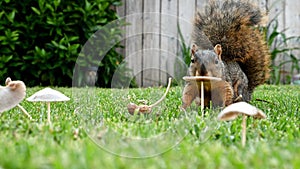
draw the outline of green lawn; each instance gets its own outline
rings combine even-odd
[[[220,110],[206,110],[206,115],[203,119],[198,109],[194,104],[186,113],[180,111],[182,87],[172,87],[165,101],[153,110],[152,114],[138,116],[127,113],[126,105],[130,102],[136,103],[140,100],[146,100],[149,104],[153,103],[163,95],[165,88],[122,89],[55,88],[72,98],[70,102],[51,104],[51,114],[52,126],[47,124],[46,114],[46,105],[42,103],[34,103],[24,100],[21,104],[34,118],[30,121],[17,107],[0,115],[0,169],[13,168],[70,168],[74,169],[95,168],[191,168],[209,169],[214,168],[265,168],[300,168],[300,116],[299,112],[300,94],[300,86],[274,86],[266,85],[258,88],[254,94],[252,104],[263,110],[267,114],[267,119],[259,120],[248,118],[247,125],[247,142],[245,147],[241,147],[241,118],[230,122],[218,122],[216,117]],[[28,97],[41,88],[30,88],[26,90]],[[256,98],[266,100],[270,102],[253,101]]]

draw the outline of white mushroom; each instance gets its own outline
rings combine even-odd
[[[185,76],[182,78],[186,81],[189,81],[200,82],[200,103],[201,107],[202,117],[204,116],[204,110],[203,112],[204,108],[204,82],[207,81],[219,81],[223,80],[221,78],[206,76]]]
[[[242,124],[242,146],[245,146],[246,140],[246,122],[247,116],[253,116],[254,118],[258,118],[262,119],[266,118],[266,116],[263,112],[263,111],[245,102],[239,102],[230,105],[223,110],[222,110],[218,116],[218,120],[225,121],[233,120],[238,117],[239,114],[243,115]]]
[[[25,100],[35,102],[46,102],[47,104],[47,117],[49,124],[51,124],[50,115],[50,102],[54,102],[67,101],[71,99],[69,98],[60,92],[52,89],[50,88],[46,88],[37,92]]]

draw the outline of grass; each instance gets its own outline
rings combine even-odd
[[[300,86],[278,86],[266,85],[258,88],[252,97],[269,101],[270,103],[254,101],[250,102],[264,111],[268,117],[263,120],[255,120],[248,117],[247,128],[247,141],[246,146],[242,148],[240,139],[241,129],[241,118],[230,122],[220,122],[215,119],[220,110],[206,110],[206,116],[202,119],[198,108],[193,105],[186,114],[178,110],[181,103],[181,87],[172,87],[165,101],[149,115],[133,116],[127,112],[126,105],[130,102],[137,102],[142,99],[147,99],[150,104],[156,101],[164,92],[165,88],[128,89],[124,90],[118,89],[78,88],[55,88],[72,98],[70,102],[50,104],[52,109],[51,115],[53,127],[48,126],[46,118],[46,105],[42,103],[32,103],[24,100],[21,104],[32,116],[34,120],[30,121],[17,107],[0,115],[0,168],[70,168],[74,169],[93,168],[240,168],[296,168],[300,167],[300,117],[299,113],[300,93]],[[26,95],[29,96],[42,88],[29,88]]]

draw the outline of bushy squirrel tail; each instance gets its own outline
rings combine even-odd
[[[192,35],[193,43],[197,44],[200,49],[209,49],[213,50],[213,47],[218,44],[221,44],[222,48],[222,60],[226,62],[234,61],[239,63],[240,66],[246,75],[249,81],[248,86],[251,93],[255,87],[265,82],[269,77],[269,71],[270,57],[267,45],[264,36],[257,27],[262,23],[264,16],[259,8],[250,2],[241,0],[211,0],[203,13],[197,12],[195,17],[193,34]]]

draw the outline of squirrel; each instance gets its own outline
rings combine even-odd
[[[250,2],[241,0],[229,0],[221,1],[211,0],[206,8],[204,13],[197,12],[194,19],[192,38],[193,44],[191,50],[191,62],[189,68],[189,76],[209,76],[221,78],[223,81],[218,81],[205,82],[204,91],[205,98],[203,103],[207,108],[212,100],[212,106],[227,106],[235,102],[242,101],[249,102],[254,90],[258,85],[262,84],[269,78],[270,56],[266,41],[258,28],[264,19],[264,16],[259,8]],[[184,87],[182,99],[182,108],[186,109],[192,102],[200,96],[200,88],[198,83],[189,81]]]
[[[16,106],[25,98],[26,94],[26,87],[23,81],[15,80],[17,81],[12,81],[11,78],[7,78],[5,82],[6,86],[0,86],[0,113],[1,113],[12,108]]]

